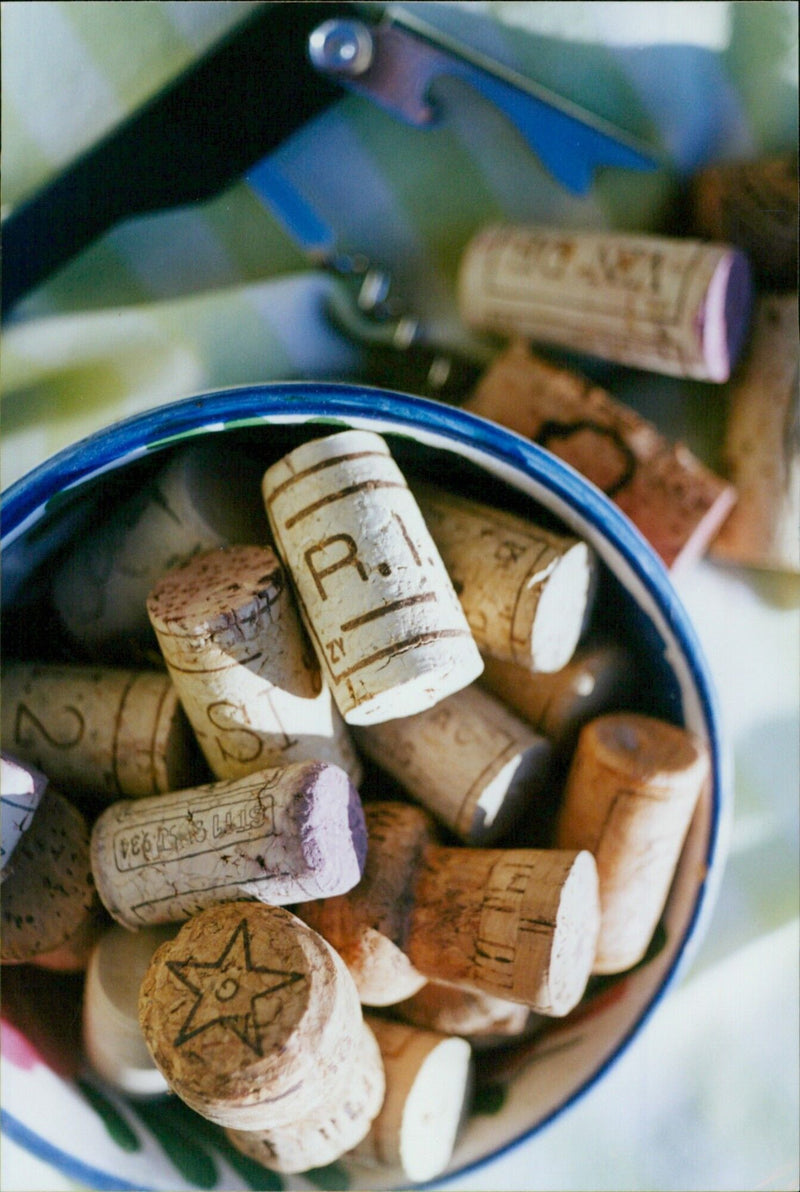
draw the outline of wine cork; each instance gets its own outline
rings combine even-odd
[[[725,467],[738,492],[738,504],[711,546],[713,557],[746,566],[800,573],[800,398],[798,394],[798,300],[796,292],[784,295],[764,295],[758,300],[754,331],[747,354],[728,392],[729,405],[723,448]]]
[[[596,557],[586,543],[571,536],[552,533],[515,514],[429,486],[418,485],[414,489],[432,535],[454,584],[474,637],[482,653],[519,663],[531,670],[558,670],[570,660],[591,610],[597,572]]]
[[[406,942],[408,957],[419,972],[431,979],[464,985],[507,1000],[521,1002],[541,1014],[558,1017],[567,1014],[581,999],[593,966],[599,926],[598,879],[594,859],[588,851],[576,849],[468,849],[433,847],[425,852],[416,883]]]
[[[82,814],[52,786],[48,786],[27,830],[15,849],[13,871],[3,884],[0,956],[2,963],[35,963],[65,971],[83,968],[100,927],[97,898],[90,866],[88,825]]]
[[[550,779],[551,746],[546,739],[534,732],[488,692],[473,684],[450,696],[432,708],[410,717],[356,729],[356,741],[364,753],[390,774],[415,799],[467,844],[484,845],[500,839],[527,811]]]
[[[263,480],[263,493],[275,544],[292,575],[303,613],[323,671],[346,722],[365,724],[417,713],[472,682],[482,670],[481,659],[451,582],[416,503],[383,438],[369,431],[347,431],[303,444],[268,469]]]
[[[495,359],[463,407],[523,435],[557,455],[603,490],[629,517],[670,569],[687,565],[703,555],[735,503],[734,486],[703,465],[682,443],[668,441],[655,426],[601,388],[572,370],[555,365],[531,352],[524,342],[516,339]]]
[[[54,575],[52,590],[53,602],[60,619],[70,636],[95,655],[128,654],[131,642],[148,645],[153,638],[146,611],[146,597],[161,574],[201,550],[233,542],[267,542],[268,531],[258,493],[260,467],[245,455],[212,442],[179,450],[152,480],[126,499],[90,533],[81,536]]]
[[[727,381],[746,337],[752,302],[752,282],[747,256],[731,245],[675,237],[552,228],[490,226],[471,240],[462,258],[458,281],[458,299],[461,316],[470,327],[534,340],[654,372],[716,382]]]
[[[270,547],[235,546],[202,553],[162,576],[148,597],[147,607],[166,665],[210,768],[217,778],[236,778],[270,766],[315,759],[343,767],[356,786],[362,778],[359,761],[327,685],[323,685],[317,661],[302,630],[284,568]]]
[[[53,782],[72,792],[112,798],[149,796],[187,785],[198,777],[200,755],[170,677],[157,671],[19,662],[10,662],[3,668],[2,735],[17,755],[45,772]]]
[[[364,864],[366,841],[363,813],[357,793],[342,769],[314,761],[267,769],[236,780],[221,781],[152,798],[110,804],[95,822],[91,842],[92,867],[101,899],[113,918],[127,927],[181,921],[213,903],[246,897],[281,905],[338,894],[358,883]]]
[[[146,1045],[138,1019],[138,1001],[140,985],[157,948],[176,934],[178,928],[174,925],[146,928],[133,932],[113,924],[102,936],[93,949],[86,972],[82,1016],[82,1035],[86,1056],[95,1073],[119,1092],[136,1097],[154,1096],[168,1091],[166,1080],[156,1066]]]
[[[345,961],[354,980],[362,1003],[373,1006],[390,1005],[414,994],[427,980],[410,963],[404,949],[408,922],[408,908],[423,849],[436,837],[433,822],[423,810],[403,803],[365,803],[364,816],[369,841],[362,880],[346,895],[308,903],[296,908],[298,915],[332,944]]]
[[[0,762],[0,881],[4,880],[11,871],[13,853],[20,839],[29,827],[47,784],[47,779],[42,772],[2,751]]]
[[[287,1173],[297,1173],[331,1164],[358,1145],[368,1132],[383,1103],[385,1092],[385,1078],[383,1061],[373,1031],[364,1022],[356,1061],[351,1072],[347,1088],[332,1099],[330,1104],[321,1105],[313,1115],[269,1130],[226,1130],[227,1137],[238,1150],[270,1170]]]
[[[447,847],[433,843],[432,822],[421,808],[389,802],[367,806],[368,860],[364,879],[352,892],[331,903],[307,905],[298,912],[336,948],[360,985],[360,973],[369,968],[374,999],[365,1004],[390,1005],[413,995],[427,979],[466,986],[555,1017],[566,1014],[581,998],[594,961],[599,919],[596,865],[586,850],[503,849]],[[417,979],[415,987],[405,988],[390,963],[397,949],[405,953]]]
[[[517,714],[549,739],[561,758],[572,752],[582,725],[603,713],[629,706],[635,690],[636,677],[633,656],[624,646],[612,641],[581,644],[570,661],[558,671],[533,673],[516,664],[484,656],[485,669],[480,682],[499,699],[515,710]]]
[[[250,902],[235,901],[208,908],[188,921],[175,937],[157,950],[140,987],[139,1016],[147,1046],[172,1091],[198,1113],[221,1126],[242,1130],[271,1130],[310,1117],[346,1090],[363,1041],[361,1008],[353,982],[333,948],[286,909]]]
[[[567,781],[557,833],[558,846],[570,849],[590,849],[596,860],[600,889],[601,922],[594,972],[611,973],[627,970],[643,957],[663,910],[692,815],[709,773],[708,749],[687,730],[651,717],[630,713],[614,713],[596,719],[582,729]]]
[[[451,1158],[460,1127],[466,1119],[473,1091],[473,1069],[471,1049],[465,1040],[370,1015],[367,1019],[378,1041],[386,1075],[386,1094],[384,1103],[368,1134],[354,1149],[352,1158],[368,1165],[400,1167],[408,1180],[416,1182],[432,1179],[444,1171]]]
[[[402,1020],[418,1027],[448,1035],[455,1035],[466,1039],[474,1049],[498,1045],[530,1033],[535,1023],[546,1021],[530,1012],[527,1006],[477,991],[435,981],[430,981],[415,994],[394,1007],[394,1011]]]
[[[798,155],[796,151],[752,159],[713,163],[700,170],[690,182],[689,201],[693,231],[703,237],[731,242],[746,252],[751,262],[756,280],[765,290],[796,288],[798,269]]]

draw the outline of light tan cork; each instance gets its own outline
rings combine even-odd
[[[476,849],[433,847],[426,851],[415,886],[406,944],[407,955],[417,970],[430,979],[465,985],[503,999],[520,1002],[541,1014],[559,1017],[568,1013],[582,997],[594,963],[600,916],[596,866],[589,851],[574,849]]]
[[[343,767],[357,786],[362,777],[359,761],[299,620],[286,572],[272,548],[252,545],[220,548],[200,554],[162,576],[148,596],[147,611],[168,669],[212,772],[219,778],[236,778],[265,767],[316,758]]]
[[[532,670],[559,670],[572,657],[591,610],[597,573],[597,559],[588,544],[572,536],[552,533],[517,515],[428,485],[415,485],[415,491],[428,526],[456,588],[473,635],[482,653],[513,661]]]
[[[690,217],[693,223],[692,232],[710,239],[727,241],[747,252],[761,289],[796,289],[798,273],[798,152],[790,153],[760,156],[754,159],[716,162],[701,169],[691,180],[689,198]]]
[[[752,305],[752,283],[746,255],[730,245],[686,238],[537,226],[489,226],[478,233],[467,245],[459,269],[458,300],[461,316],[470,327],[558,346],[653,372],[717,382],[728,380],[745,339]]]
[[[172,790],[196,780],[203,763],[170,677],[157,671],[19,662],[9,662],[3,669],[2,734],[10,750],[46,773],[53,782],[69,791],[107,798],[148,796]]]
[[[386,1075],[386,1095],[383,1106],[366,1137],[355,1147],[352,1158],[369,1165],[400,1167],[409,1180],[417,1182],[431,1179],[443,1172],[451,1158],[459,1130],[467,1115],[473,1091],[473,1073],[471,1049],[465,1040],[370,1015],[366,1018],[378,1041]]]
[[[464,408],[520,433],[567,462],[605,492],[626,513],[669,568],[684,567],[703,555],[736,501],[734,487],[700,462],[683,443],[668,441],[655,426],[613,398],[611,394],[574,371],[554,364],[533,353],[522,340],[514,340],[487,369]]]
[[[421,1028],[464,1038],[476,1049],[511,1041],[532,1032],[534,1024],[545,1020],[533,1014],[525,1005],[466,988],[434,981],[430,981],[410,998],[396,1005],[394,1011],[402,1020]]]
[[[800,390],[798,386],[798,300],[796,292],[784,295],[763,295],[758,300],[755,324],[749,350],[730,385],[728,395],[729,404],[723,448],[724,465],[738,492],[738,504],[711,546],[713,557],[740,565],[800,573]]]
[[[384,1065],[373,1031],[364,1022],[358,1053],[345,1089],[340,1089],[330,1102],[319,1106],[313,1115],[269,1130],[226,1130],[227,1137],[239,1151],[271,1170],[286,1173],[297,1173],[324,1166],[334,1162],[361,1142],[369,1130],[384,1101],[385,1089]]]
[[[346,722],[364,725],[419,712],[474,680],[482,669],[481,659],[449,577],[414,498],[384,439],[372,432],[351,430],[304,443],[268,469],[263,478],[263,495],[276,547],[291,573],[304,617],[324,674]]]
[[[586,850],[503,849],[437,846],[431,818],[419,807],[390,802],[368,804],[365,810],[368,832],[367,864],[363,881],[345,897],[298,908],[300,914],[333,945],[350,967],[364,1004],[390,1005],[413,995],[427,979],[457,984],[526,1005],[540,1013],[558,1017],[568,1012],[582,996],[594,962],[599,920],[596,864]],[[409,982],[404,981],[397,954],[404,953]]]
[[[406,791],[467,844],[484,845],[498,841],[528,811],[551,777],[551,745],[490,694],[473,684],[441,701],[433,708],[409,717],[356,729],[356,740],[363,752],[398,781]]]
[[[423,810],[403,803],[376,802],[363,805],[369,843],[362,880],[346,895],[307,903],[296,908],[298,914],[333,945],[345,961],[354,979],[362,1004],[376,1006],[389,1005],[413,995],[427,980],[413,968],[405,952],[409,903],[422,852],[435,837],[433,822]]]
[[[83,815],[52,786],[47,786],[30,825],[15,849],[13,870],[2,886],[2,936],[0,947],[2,963],[34,963],[58,970],[73,971],[85,968],[92,947],[104,925],[91,873],[89,849],[89,828]]]
[[[69,634],[94,654],[128,653],[132,643],[149,643],[152,638],[145,605],[147,594],[161,574],[199,551],[231,542],[268,542],[268,529],[259,497],[260,468],[245,454],[213,440],[206,444],[195,444],[177,451],[153,479],[120,503],[94,531],[81,536],[54,576],[52,592],[55,609]]]
[[[245,897],[280,905],[335,895],[352,888],[360,879],[365,859],[366,835],[360,799],[343,770],[323,763],[307,762],[260,771],[240,779],[217,782],[153,798],[118,802],[107,807],[94,824],[91,841],[92,867],[100,896],[113,919],[130,928],[180,921],[217,902]]]
[[[709,754],[703,743],[685,729],[651,717],[630,713],[617,713],[597,718],[582,729],[568,777],[557,830],[557,843],[564,849],[590,849],[596,860],[599,878],[601,921],[594,972],[613,973],[629,969],[643,957],[661,915],[694,809],[709,775]]]
[[[361,1008],[352,979],[334,949],[287,910],[256,903],[236,901],[211,907],[189,920],[172,940],[158,948],[142,982],[139,1003],[140,1022],[148,1048],[172,1091],[194,1110],[220,1126],[243,1130],[270,1130],[310,1117],[344,1091],[363,1044]]]
[[[163,925],[133,932],[115,924],[104,933],[93,949],[86,972],[82,1010],[82,1037],[87,1058],[94,1072],[119,1092],[136,1097],[154,1096],[168,1091],[167,1083],[155,1064],[145,1043],[138,1019],[138,1001],[140,985],[157,948],[177,933],[177,925]]]
[[[558,671],[533,673],[516,664],[484,656],[485,667],[480,683],[511,708],[537,731],[545,735],[561,756],[568,754],[574,747],[583,724],[603,713],[629,706],[636,690],[636,670],[633,657],[625,647],[614,641],[581,644],[569,662]]]

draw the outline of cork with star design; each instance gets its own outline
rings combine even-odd
[[[189,920],[174,938],[157,949],[140,988],[139,1019],[149,1050],[173,1092],[197,1112],[220,1125],[244,1129],[269,1129],[310,1113],[345,1085],[356,1060],[362,1033],[362,1012],[353,979],[331,946],[286,909],[240,900],[212,906]]]

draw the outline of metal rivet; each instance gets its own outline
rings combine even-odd
[[[311,62],[317,69],[331,73],[355,76],[364,73],[371,64],[373,56],[373,39],[367,26],[356,20],[330,19],[319,26],[310,34],[308,46]]]

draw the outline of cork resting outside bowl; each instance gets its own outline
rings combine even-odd
[[[495,1089],[502,1087],[502,1107],[494,1114],[473,1114],[463,1131],[448,1171],[453,1173],[479,1163],[527,1137],[570,1107],[635,1040],[643,1025],[684,970],[706,929],[721,874],[730,809],[729,785],[712,682],[692,626],[659,560],[626,518],[602,494],[556,458],[518,436],[467,413],[420,399],[347,385],[291,383],[240,388],[182,401],[116,424],[59,453],[7,490],[3,501],[4,632],[9,641],[24,641],[32,623],[45,647],[49,626],[34,621],[49,560],[98,508],[105,510],[174,448],[201,435],[255,446],[269,463],[302,441],[351,427],[384,434],[402,468],[524,513],[542,506],[568,530],[584,538],[596,549],[602,566],[598,602],[608,626],[632,644],[653,712],[693,730],[709,745],[712,779],[693,820],[662,922],[659,949],[649,962],[613,981],[551,1028],[544,1047],[533,1042],[517,1072],[504,1084],[515,1049],[503,1053],[506,1069],[489,1073]],[[218,1135],[193,1124],[194,1151],[187,1158],[180,1108],[151,1109],[110,1096],[96,1080],[90,1088],[82,1081],[69,1044],[79,986],[72,976],[4,973],[2,1126],[5,1134],[85,1185],[95,1187],[172,1189],[180,1171],[183,1186],[243,1189],[251,1186]],[[360,1169],[343,1159],[338,1178],[354,1187],[389,1188],[409,1185],[400,1171]],[[64,1022],[40,1008],[57,1004]],[[286,1188],[310,1184],[281,1176]]]

